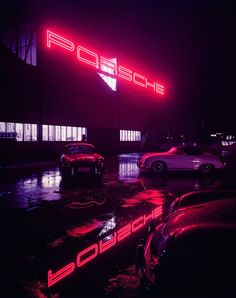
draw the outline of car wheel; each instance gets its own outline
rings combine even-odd
[[[154,162],[153,162],[152,166],[152,170],[154,173],[161,174],[165,172],[166,170],[166,164],[164,162],[160,161],[156,161]]]
[[[208,174],[213,172],[214,168],[215,167],[211,164],[207,163],[206,164],[202,164],[200,167],[200,172],[204,174]]]

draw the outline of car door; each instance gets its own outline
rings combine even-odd
[[[192,169],[193,168],[192,163],[193,165],[193,156],[187,154],[181,149],[177,149],[175,152],[170,155],[168,164],[168,168],[174,170]]]

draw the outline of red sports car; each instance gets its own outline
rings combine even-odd
[[[97,153],[94,145],[88,143],[82,142],[75,142],[77,143],[72,143],[65,146],[65,150],[63,154],[60,159],[59,167],[60,173],[63,177],[68,177],[73,176],[80,173],[88,173],[96,175],[96,176],[104,174],[104,159],[101,155]]]

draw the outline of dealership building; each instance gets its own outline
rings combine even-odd
[[[123,53],[116,53],[116,48],[99,40],[99,35],[95,32],[93,36],[85,35],[85,30],[80,31],[80,27],[75,26],[75,22],[56,18],[46,14],[38,14],[32,18],[26,18],[11,24],[5,24],[1,29],[1,43],[0,47],[1,75],[0,142],[1,161],[19,161],[57,158],[62,151],[65,145],[70,142],[85,140],[94,144],[102,154],[115,154],[125,152],[137,152],[150,150],[157,145],[161,126],[161,103],[165,98],[163,82],[159,80],[160,73],[152,74],[140,67],[140,63],[134,63],[123,48]],[[146,65],[144,60],[141,65]]]

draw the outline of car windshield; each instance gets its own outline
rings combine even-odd
[[[86,154],[91,154],[95,153],[95,148],[93,146],[83,145],[73,145],[75,146],[70,146],[66,148],[66,154],[77,154],[81,153]]]
[[[200,155],[204,153],[197,147],[193,146],[194,147],[188,146],[190,147],[172,147],[169,151],[169,153],[173,154],[177,154],[194,155]]]

